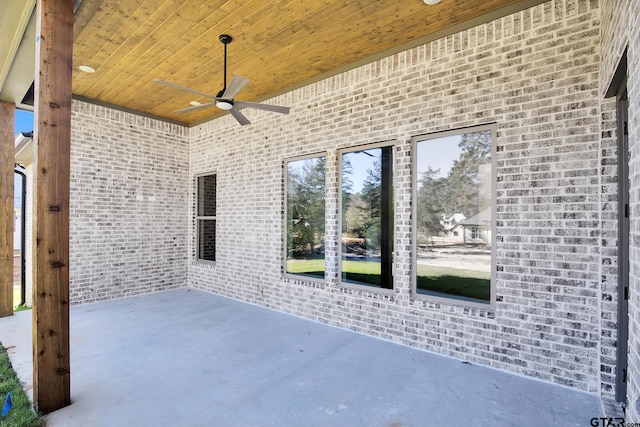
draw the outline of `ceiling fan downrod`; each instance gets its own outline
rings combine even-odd
[[[223,80],[224,78],[223,84],[223,88],[217,96],[221,97],[226,90],[227,86],[227,45],[232,42],[233,38],[227,34],[220,34],[219,37],[220,42],[224,44],[224,61]]]

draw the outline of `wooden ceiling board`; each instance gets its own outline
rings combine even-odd
[[[217,38],[220,33],[230,34],[234,39],[228,47],[228,81],[235,73],[249,78],[250,83],[237,97],[242,100],[260,100],[320,76],[359,62],[433,34],[518,3],[527,4],[540,3],[544,0],[443,0],[438,5],[428,6],[421,0],[407,0],[400,2],[389,0],[319,0],[312,2],[297,0],[260,1],[230,0],[83,0],[76,14],[74,29],[73,92],[77,96],[177,121],[195,124],[222,114],[215,108],[198,110],[185,114],[174,113],[176,109],[187,107],[192,100],[205,101],[192,94],[154,83],[153,79],[161,79],[214,95],[222,88],[223,72],[223,46]],[[79,65],[90,65],[98,71],[93,74],[86,74],[76,70]]]
[[[137,70],[137,74],[131,73],[134,78],[143,78],[147,75],[147,81],[151,82],[155,77],[174,82],[180,80],[180,84],[191,87],[198,85],[198,89],[215,95],[222,88],[223,72],[223,46],[218,39],[218,35],[222,32],[236,33],[235,29],[241,24],[245,26],[252,22],[263,27],[268,27],[273,20],[272,15],[277,9],[271,9],[271,13],[265,14],[263,9],[258,9],[251,15],[244,13],[236,17],[230,31],[217,29],[219,27],[212,27],[205,31],[199,28],[194,29],[195,34],[192,38],[189,33],[180,39],[185,40],[194,40],[187,45],[176,48],[174,43],[166,52],[173,55],[163,58],[161,53],[157,54],[167,67],[154,67],[153,61],[148,61],[144,64],[140,64],[142,70]],[[238,71],[236,65],[246,58],[255,58],[255,54],[249,50],[251,45],[244,44],[237,37],[229,46],[229,71],[228,80],[234,74],[251,74]],[[174,89],[161,88],[171,99],[167,100],[168,104],[175,97],[181,100],[167,105],[174,110],[188,106],[188,102],[193,99],[193,95],[183,93]],[[119,96],[125,98],[132,95],[126,92],[121,92]],[[207,54],[212,59],[204,62]],[[217,16],[213,16],[214,21],[220,21]],[[203,59],[195,62],[194,57]],[[220,28],[225,29],[223,21]],[[261,19],[254,19],[258,14]]]
[[[81,4],[74,13],[74,41],[77,39],[93,16],[102,4],[102,0],[82,0]]]
[[[249,28],[243,20],[241,28],[238,24],[229,31],[220,29],[216,27],[209,31],[210,36],[206,47],[202,48],[200,53],[204,54],[208,49],[220,52],[220,57],[213,57],[209,62],[201,61],[194,63],[191,55],[177,55],[173,59],[182,66],[172,68],[171,73],[173,77],[183,79],[188,82],[196,83],[208,75],[214,75],[214,91],[221,89],[223,61],[222,57],[223,47],[216,37],[221,31],[236,34],[233,30],[237,28],[239,34],[255,33],[259,36],[251,38],[255,43],[249,43],[240,36],[234,35],[234,41],[228,46],[229,60],[229,78],[234,74],[241,74],[250,79],[271,64],[262,59],[283,50],[290,41],[291,37],[280,37],[273,30],[289,27],[289,31],[303,31],[304,27],[296,28],[299,23],[295,21],[295,15],[282,15],[282,10],[276,10],[277,14],[271,14]],[[294,64],[293,69],[299,68],[305,64]],[[272,40],[283,40],[285,43],[277,43]],[[267,32],[271,26],[271,33]],[[281,25],[273,25],[274,22]],[[243,93],[249,88],[248,86]]]
[[[138,27],[135,32],[129,32],[129,37],[121,42],[119,46],[105,49],[109,55],[108,60],[104,62],[105,66],[96,77],[91,86],[82,88],[85,96],[96,97],[108,96],[108,93],[121,93],[129,84],[128,80],[134,82],[140,76],[133,72],[144,64],[164,64],[165,62],[160,54],[163,48],[160,43],[166,38],[168,34],[174,33],[190,23],[178,18],[183,14],[191,16],[205,17],[196,9],[202,9],[194,2],[186,2],[177,8],[173,0],[165,1],[160,7],[152,5],[154,0],[150,0],[144,21]],[[118,85],[106,85],[110,81],[115,81],[121,83]],[[196,7],[195,11],[189,7]]]
[[[139,43],[145,31],[150,29],[153,23],[148,18],[150,15],[157,12],[161,13],[166,2],[159,6],[156,1],[146,0],[139,3],[135,9],[125,7],[118,8],[116,12],[106,24],[104,28],[85,47],[84,51],[79,53],[81,57],[91,58],[91,60],[98,64],[107,63],[118,64],[118,53],[123,52],[126,56],[128,47]]]
[[[255,29],[267,27],[273,22],[280,22],[284,19],[274,19],[273,10],[267,15],[260,14],[262,18],[253,20],[251,16],[230,22],[226,25],[217,25],[209,29],[202,38],[194,41],[197,46],[196,55],[202,57],[201,61],[193,62],[194,56],[189,54],[188,49],[177,54],[171,59],[176,61],[177,66],[171,68],[171,75],[177,78],[183,78],[187,81],[191,81],[195,83],[206,75],[213,72],[219,78],[214,78],[213,88],[216,92],[221,89],[223,62],[223,46],[217,38],[220,33],[231,33],[235,40],[228,46],[229,66],[229,74],[239,73],[236,66],[247,58],[255,58],[255,53],[250,50],[254,45],[250,43],[244,43],[242,38],[238,34],[249,32]],[[209,59],[204,55],[209,54]]]
[[[138,46],[132,48],[127,56],[127,60],[120,62],[121,66],[107,73],[121,73],[115,78],[123,84],[120,88],[105,88],[120,97],[128,97],[127,88],[144,77],[150,84],[155,77],[170,80],[170,76],[174,74],[174,69],[181,67],[183,63],[187,65],[197,63],[208,56],[213,55],[221,62],[223,57],[222,44],[217,40],[218,34],[208,33],[213,24],[224,19],[224,12],[219,8],[201,8],[198,12],[199,19],[190,26],[188,19],[186,26],[184,20],[174,19],[173,23],[177,25],[168,26],[161,32],[150,33]],[[210,46],[215,42],[216,52],[211,52]],[[176,55],[183,51],[185,55],[182,59]],[[195,5],[201,3],[197,1],[186,2]],[[106,79],[111,80],[113,76],[107,74]],[[201,46],[206,43],[206,47]]]
[[[140,34],[145,34],[158,24],[153,22],[149,23],[148,17],[142,14],[154,14],[160,16],[163,21],[176,22],[170,19],[174,9],[167,11],[166,5],[174,5],[171,0],[154,5],[145,0],[139,2],[139,7],[136,15],[131,14],[127,17],[118,21],[116,16],[120,13],[115,10],[109,19],[102,23],[103,27],[99,31],[80,35],[74,44],[74,67],[80,65],[80,61],[97,69],[101,66],[112,67],[121,67],[127,63],[120,62],[122,58],[117,55],[118,51],[127,56],[131,47],[140,42]],[[119,28],[106,31],[107,27],[119,24]],[[104,78],[104,71],[97,76],[96,82]]]
[[[242,74],[253,82],[243,90],[238,99],[251,99],[263,93],[268,93],[280,87],[285,87],[333,68],[336,62],[330,62],[328,66],[319,62],[323,55],[318,52],[333,51],[335,58],[342,61],[338,64],[350,63],[362,50],[358,43],[352,44],[346,39],[350,22],[365,22],[372,26],[378,21],[384,25],[387,16],[378,17],[379,9],[373,1],[367,8],[358,3],[318,2],[322,7],[313,10],[313,15],[306,15],[308,19],[288,20],[281,16],[274,17],[269,21],[283,23],[279,32],[271,31],[270,39],[285,40],[285,45],[272,43],[270,47],[256,49],[255,45],[249,45],[251,51],[247,54],[241,45],[242,39],[235,41],[229,48],[230,52],[243,49],[237,56],[241,59],[237,63],[230,56],[229,67],[230,74]],[[213,70],[214,74],[220,68],[220,64],[206,64],[210,69],[197,68],[187,65],[188,69],[195,69],[187,80],[197,82]],[[288,62],[270,63],[267,58],[272,57],[298,57],[302,59],[292,64]],[[268,78],[260,88],[255,83],[264,69],[278,70],[270,73]],[[209,115],[217,111],[214,109],[193,112],[188,115],[175,115],[174,118]],[[340,45],[351,44],[347,53],[354,50],[355,54],[346,55],[340,49]],[[171,105],[176,109],[186,106],[183,100],[183,104]],[[176,72],[174,77],[181,77],[180,72]],[[312,13],[309,7],[305,12]],[[341,18],[336,22],[336,15]],[[208,92],[215,94],[217,90]],[[299,18],[299,13],[294,17]]]

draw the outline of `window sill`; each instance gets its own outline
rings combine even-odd
[[[321,278],[319,277],[309,276],[300,274],[284,273],[283,280],[287,282],[299,282],[317,284],[322,284],[322,285],[326,284],[326,277]]]
[[[199,259],[195,259],[193,260],[192,261],[192,265],[197,265],[199,266],[212,268],[213,267],[216,265],[216,261],[210,261]]]
[[[489,311],[495,310],[495,301],[488,301],[484,302],[480,300],[458,296],[448,295],[435,293],[418,293],[414,290],[411,295],[412,300],[417,301],[438,304],[468,308],[483,309]]]
[[[374,286],[364,285],[353,283],[340,281],[338,284],[338,288],[346,290],[365,292],[376,295],[379,295],[387,297],[396,295],[395,289],[391,289]]]

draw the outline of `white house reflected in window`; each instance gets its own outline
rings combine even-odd
[[[414,152],[416,157],[414,175],[416,205],[415,210],[416,245],[414,276],[415,292],[419,294],[456,299],[463,301],[490,303],[492,293],[493,225],[494,182],[493,173],[493,133],[491,125],[458,132],[448,132],[414,138]]]

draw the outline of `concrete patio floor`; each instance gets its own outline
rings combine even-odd
[[[345,426],[588,426],[590,418],[601,416],[600,400],[597,396],[411,348],[192,289],[185,288],[155,294],[71,307],[71,356],[72,404],[47,416],[47,427],[100,426],[216,426],[225,427],[276,426],[280,427]],[[31,312],[22,312],[0,320],[0,340],[9,351],[14,368],[29,390],[32,383],[31,340]]]

